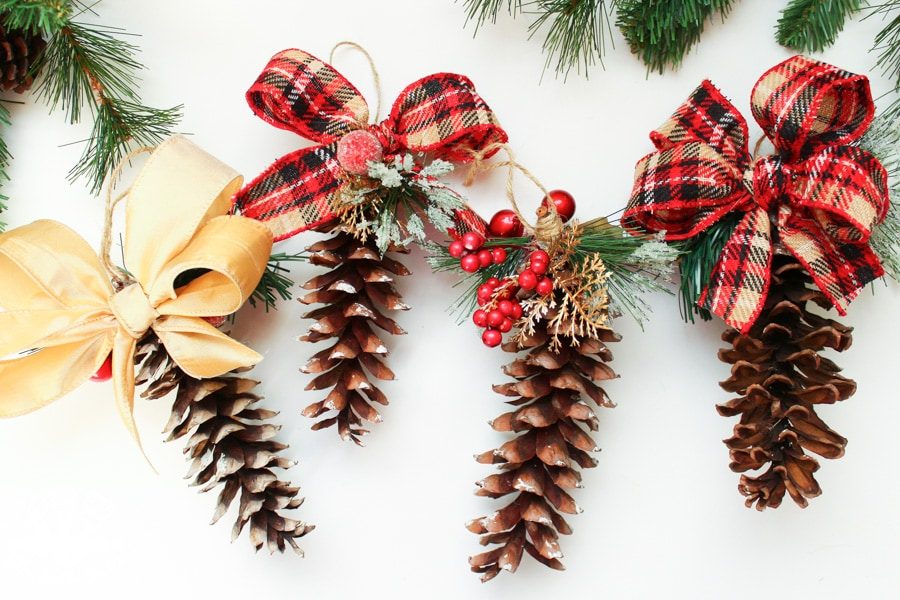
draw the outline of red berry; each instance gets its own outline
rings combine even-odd
[[[480,297],[480,295],[477,299],[477,303],[479,306],[483,306],[489,303],[490,302],[490,298],[486,297]]]
[[[516,320],[520,319],[522,317],[523,311],[521,304],[514,302],[513,307],[512,318]]]
[[[538,294],[545,295],[550,294],[553,290],[553,283],[551,279],[545,277],[538,282],[536,286],[536,290]]]
[[[566,222],[571,219],[575,212],[576,206],[573,196],[569,193],[563,190],[553,190],[548,192],[548,196],[544,198],[543,203],[547,205],[547,197],[552,200],[556,208],[556,210],[563,222]]]
[[[524,229],[522,223],[513,211],[508,209],[505,209],[498,212],[491,218],[488,229],[493,236],[500,237],[519,237],[523,235]]]
[[[472,318],[475,325],[479,327],[485,327],[487,324],[487,314],[484,310],[478,309],[473,313]]]
[[[460,263],[462,270],[468,273],[473,273],[479,270],[480,266],[480,262],[478,256],[474,254],[467,254],[461,258]]]
[[[472,251],[480,249],[484,243],[484,238],[479,234],[475,232],[467,232],[462,237],[462,242],[465,248],[466,249]]]
[[[529,270],[524,270],[519,275],[518,280],[519,286],[523,289],[527,291],[534,289],[537,283],[537,276],[533,271]]]
[[[492,327],[496,327],[500,325],[505,317],[502,312],[498,309],[494,309],[487,313],[487,321],[488,325]]]
[[[481,299],[481,298],[486,299],[490,299],[493,294],[494,290],[493,288],[486,284],[483,284],[478,287],[477,292],[477,297]]]
[[[513,302],[506,300],[502,300],[498,303],[497,307],[504,316],[510,316],[513,312]]]
[[[501,332],[495,329],[488,328],[484,331],[482,336],[482,340],[485,345],[489,347],[495,347],[499,345],[502,341],[502,336]]]
[[[542,260],[532,260],[530,264],[530,269],[538,275],[542,275],[546,273],[548,268],[548,263]]]
[[[449,246],[448,251],[451,256],[455,258],[461,258],[465,252],[465,248],[461,240],[454,240]]]
[[[501,333],[506,333],[510,331],[513,325],[513,321],[509,318],[505,318],[502,323],[497,327]]]
[[[485,283],[485,284],[489,286],[493,289],[499,286],[500,285],[500,281],[499,279],[495,277],[490,277],[492,278],[487,279]]]
[[[106,358],[102,364],[96,372],[90,379],[96,382],[104,382],[110,380],[112,377],[112,356],[110,353]]]
[[[492,248],[491,252],[494,264],[500,264],[504,262],[507,258],[507,253],[505,249],[497,247],[499,248]]]
[[[483,249],[477,254],[481,268],[485,268],[493,263],[493,257],[491,251],[486,249]]]
[[[529,258],[531,263],[539,262],[548,263],[549,261],[549,256],[547,252],[541,249],[539,249],[532,252]]]

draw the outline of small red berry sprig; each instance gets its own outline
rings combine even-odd
[[[485,238],[477,232],[471,231],[466,233],[459,239],[452,242],[448,249],[449,255],[460,260],[460,268],[467,273],[474,273],[493,264],[501,264],[507,260],[507,252],[503,247],[484,248]]]

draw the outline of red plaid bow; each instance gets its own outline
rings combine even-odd
[[[752,159],[747,149],[747,121],[709,81],[705,81],[664,125],[650,135],[658,150],[640,160],[636,166],[635,183],[623,221],[628,227],[665,233],[667,240],[682,240],[699,234],[732,211],[744,213],[721,255],[699,304],[745,333],[761,312],[769,287],[772,257],[776,244],[796,257],[841,315],[863,286],[884,273],[880,262],[867,243],[874,226],[884,219],[888,205],[886,172],[876,157],[853,145],[867,129],[875,111],[867,78],[799,55],[770,69],[757,82],[750,98],[753,115],[779,154]]]
[[[357,89],[329,64],[301,50],[291,49],[275,54],[246,95],[253,112],[274,126],[291,131],[320,144],[284,155],[237,194],[235,204],[242,215],[267,222],[277,241],[306,230],[324,226],[335,218],[334,203],[347,174],[338,160],[338,143],[347,133],[362,129],[373,134],[386,158],[407,152],[429,152],[433,157],[458,162],[471,160],[471,152],[508,139],[490,108],[477,94],[471,81],[464,76],[444,73],[430,75],[411,84],[399,96],[386,120],[370,126],[367,103]]]

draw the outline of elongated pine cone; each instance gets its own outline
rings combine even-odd
[[[406,333],[394,320],[384,315],[382,310],[408,310],[394,286],[394,277],[409,275],[407,268],[393,258],[382,257],[372,241],[361,242],[348,233],[341,232],[309,247],[311,264],[332,268],[327,272],[306,282],[303,287],[311,291],[299,300],[305,304],[323,304],[303,316],[316,321],[301,340],[311,342],[334,339],[334,344],[314,354],[301,370],[317,376],[307,385],[306,390],[331,389],[324,399],[305,407],[304,416],[317,418],[327,413],[333,414],[316,422],[311,429],[317,430],[336,425],[341,438],[362,445],[360,437],[368,433],[362,426],[364,420],[375,424],[383,419],[372,403],[388,404],[387,397],[370,379],[393,380],[394,374],[381,359],[387,354],[387,347],[373,330],[372,325],[394,335]]]
[[[743,335],[733,328],[725,332],[722,338],[733,346],[719,351],[720,360],[733,365],[731,376],[720,385],[727,391],[736,393],[740,396],[716,408],[723,417],[741,415],[732,437],[724,441],[730,450],[731,469],[739,473],[766,469],[756,476],[743,474],[738,487],[748,507],[755,506],[759,510],[780,505],[786,491],[799,506],[806,507],[809,499],[822,492],[814,476],[820,465],[807,451],[831,459],[843,456],[847,440],[831,429],[816,415],[815,406],[846,400],[856,391],[855,383],[839,374],[840,368],[818,353],[826,347],[840,352],[852,345],[851,328],[809,312],[806,305],[810,301],[824,308],[831,307],[825,295],[813,285],[810,276],[796,258],[779,254],[774,257],[771,287],[763,310],[748,334]]]
[[[0,24],[0,87],[5,91],[12,90],[17,93],[25,92],[32,86],[34,74],[30,72],[35,61],[47,44],[40,35],[33,35],[21,30],[10,29]]]
[[[492,475],[479,482],[477,495],[495,498],[516,494],[512,502],[490,515],[473,520],[466,525],[472,533],[482,534],[480,542],[484,546],[498,544],[496,548],[470,558],[471,570],[482,574],[482,581],[489,581],[502,570],[515,572],[525,551],[545,565],[558,570],[563,570],[558,534],[570,534],[572,530],[560,513],[575,514],[582,511],[566,490],[580,487],[581,475],[576,466],[591,468],[598,464],[588,453],[600,450],[586,430],[597,431],[598,421],[593,409],[582,399],[586,396],[598,406],[613,407],[604,390],[594,383],[618,377],[606,363],[613,359],[605,343],[620,341],[620,336],[605,330],[599,339],[583,339],[574,347],[564,341],[559,349],[552,350],[545,322],[541,322],[521,347],[528,352],[505,367],[504,372],[518,381],[494,386],[495,393],[515,398],[507,403],[519,408],[495,418],[490,425],[497,431],[513,433],[517,436],[500,447],[477,456],[476,461],[486,464],[500,464],[501,473]],[[518,352],[521,348],[512,340],[501,347],[508,352]]]
[[[140,343],[135,357],[140,369],[136,379],[138,385],[149,384],[141,397],[159,400],[175,390],[176,395],[166,432],[170,441],[189,435],[184,451],[192,462],[186,477],[193,477],[192,485],[201,486],[204,493],[224,483],[212,522],[218,521],[226,512],[240,490],[238,517],[232,530],[232,540],[236,539],[246,525],[250,524],[250,541],[258,551],[265,543],[271,553],[284,551],[287,543],[299,555],[304,555],[295,540],[309,533],[314,526],[283,516],[282,511],[298,508],[303,502],[299,489],[278,478],[272,469],[287,469],[296,463],[281,456],[287,445],[273,440],[280,427],[265,422],[278,413],[254,406],[262,399],[252,392],[258,382],[233,374],[202,380],[192,378],[179,369],[156,337],[150,333]]]

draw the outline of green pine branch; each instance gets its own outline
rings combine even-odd
[[[307,260],[307,256],[302,253],[293,254],[281,253],[276,253],[271,255],[268,265],[254,291],[249,299],[249,303],[254,307],[259,303],[263,304],[267,313],[270,308],[276,308],[277,302],[290,300],[293,296],[291,289],[295,283],[287,274],[290,270],[281,264],[287,262],[297,262]]]
[[[632,51],[647,65],[648,69],[661,73],[668,67],[677,68],[690,48],[700,40],[706,21],[715,14],[719,14],[724,20],[735,0],[672,0],[665,2],[654,0],[619,0],[617,23]]]
[[[730,213],[696,236],[675,245],[682,251],[679,267],[681,279],[679,289],[681,300],[681,314],[684,319],[693,323],[697,315],[703,320],[711,320],[711,314],[705,309],[699,307],[697,303],[703,291],[709,284],[714,268],[718,262],[726,244],[741,218],[740,213]]]
[[[72,12],[73,4],[70,0],[0,0],[0,12],[3,16],[5,26],[11,29],[24,30],[29,32],[42,34],[46,37],[53,35],[67,23]]]
[[[505,11],[513,15],[524,13],[535,16],[529,27],[529,39],[540,33],[544,35],[543,50],[546,56],[545,70],[552,67],[556,74],[566,76],[573,70],[587,75],[589,68],[598,62],[602,63],[606,48],[607,36],[611,34],[610,10],[616,6],[617,0],[465,0],[467,21],[475,23],[476,31],[487,22],[495,22],[500,12]]]
[[[792,0],[783,11],[776,27],[776,38],[779,44],[799,52],[819,52],[833,44],[848,18],[861,9],[864,0]]]

